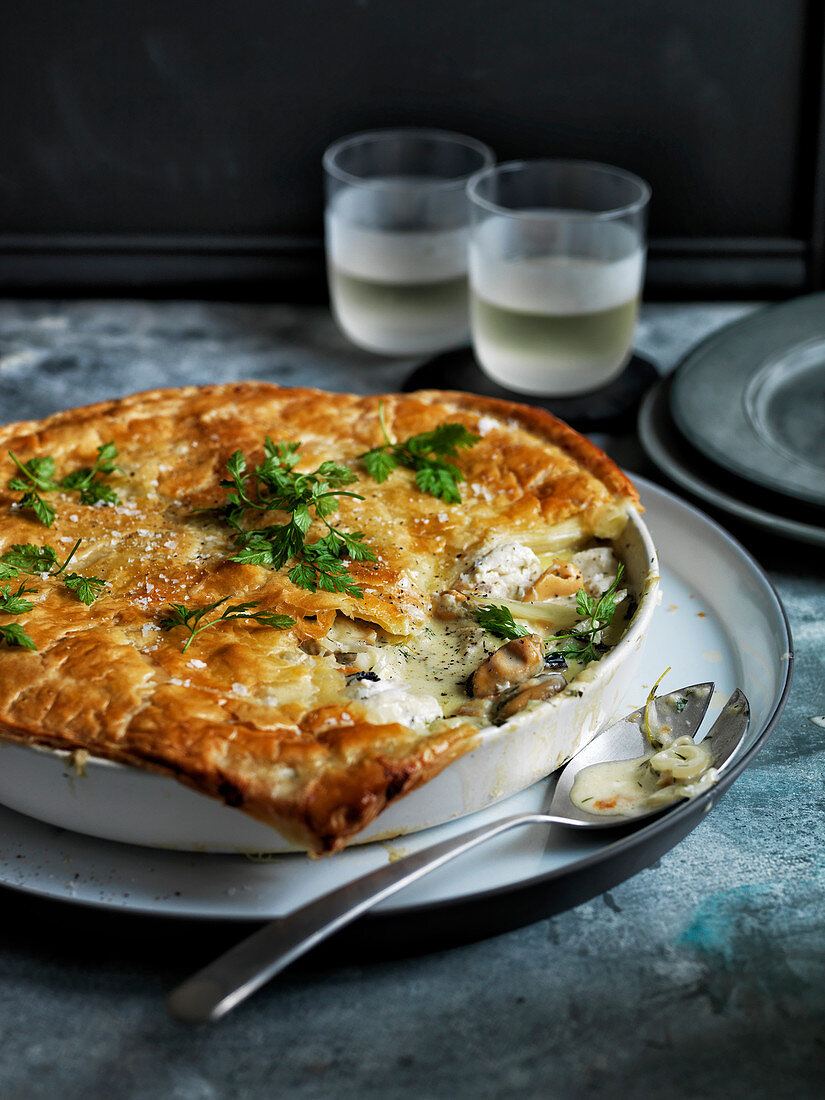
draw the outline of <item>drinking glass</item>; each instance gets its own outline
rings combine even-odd
[[[590,392],[617,377],[630,358],[644,272],[646,248],[646,214],[651,188],[641,179],[617,168],[589,162],[549,160],[505,163],[479,171],[468,183],[471,223],[469,255],[471,329],[474,350],[481,368],[498,384],[521,393],[560,396]]]
[[[469,342],[467,279],[468,207],[465,184],[473,173],[495,162],[490,148],[468,136],[437,130],[401,129],[368,132],[343,138],[327,148],[323,159],[326,189],[326,248],[329,286],[333,312],[340,327],[355,344],[372,351],[393,354],[433,353]]]

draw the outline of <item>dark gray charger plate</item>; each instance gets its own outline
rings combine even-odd
[[[811,545],[825,547],[825,508],[798,503],[770,490],[762,490],[718,467],[706,458],[681,436],[670,411],[670,395],[673,381],[672,377],[661,381],[647,393],[640,408],[638,422],[638,435],[643,448],[650,460],[673,482],[705,503],[767,531]]]
[[[692,351],[677,369],[671,395],[671,411],[680,431],[693,446],[724,468],[754,484],[780,492],[794,499],[825,506],[825,292],[768,307],[713,334]]]

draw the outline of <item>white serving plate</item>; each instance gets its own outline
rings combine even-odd
[[[742,771],[764,745],[783,708],[791,679],[792,645],[782,606],[761,569],[740,544],[695,508],[638,477],[662,568],[662,607],[654,617],[639,669],[619,709],[625,714],[642,703],[654,681],[671,665],[661,690],[707,680],[716,681],[708,725],[732,689],[742,687],[751,702],[751,726],[727,776],[737,782],[718,813],[719,790],[715,788],[650,823],[624,833],[557,829],[540,826],[512,831],[435,872],[380,905],[364,919],[364,940],[373,945],[382,933],[396,946],[428,939],[431,946],[514,927],[592,897],[660,858],[712,809],[701,847],[689,847],[682,860],[700,859],[714,868],[717,885],[736,887],[738,865],[730,847],[748,814],[762,805],[774,779],[764,768]],[[553,794],[552,776],[466,820],[457,820],[394,842],[359,845],[319,862],[294,854],[253,857],[172,851],[118,844],[59,829],[0,806],[0,884],[36,897],[97,907],[114,912],[206,920],[260,921],[275,918],[398,857],[461,834],[471,826],[494,822],[509,814],[545,809]],[[678,888],[680,862],[677,857],[661,873]]]
[[[657,601],[659,571],[655,548],[644,521],[635,512],[616,546],[625,564],[628,586],[638,605],[625,636],[611,652],[575,679],[581,696],[560,694],[540,707],[482,731],[479,745],[427,784],[390,806],[356,839],[360,843],[419,831],[478,811],[527,788],[562,765],[615,716],[635,673]],[[151,847],[207,852],[272,853],[296,850],[275,829],[180,784],[173,778],[97,758],[91,758],[79,769],[70,754],[0,741],[0,804],[53,825],[95,837]]]

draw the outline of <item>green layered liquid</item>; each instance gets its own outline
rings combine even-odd
[[[346,306],[354,309],[407,315],[425,320],[428,316],[455,313],[466,314],[467,304],[467,277],[463,276],[429,282],[386,282],[354,276],[332,265],[329,273],[333,294],[339,296]]]
[[[620,362],[631,344],[638,308],[637,296],[610,308],[591,312],[547,313],[517,310],[493,304],[473,292],[472,303],[474,337],[482,349],[487,344],[495,346],[498,354],[507,353],[518,359],[545,360],[551,370],[554,363],[603,363],[614,359]]]

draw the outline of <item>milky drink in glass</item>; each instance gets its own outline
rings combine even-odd
[[[631,230],[617,224],[602,228],[602,256],[552,254],[513,258],[485,249],[484,237],[495,235],[499,227],[493,218],[484,225],[470,248],[470,267],[472,274],[471,311],[476,352],[487,373],[503,386],[525,393],[574,393],[592,389],[618,374],[629,359],[638,311],[644,266],[644,253]],[[605,245],[604,237],[613,238]]]
[[[521,393],[562,396],[592,392],[618,376],[630,358],[644,275],[646,240],[646,211],[651,190],[643,180],[620,169],[585,161],[539,160],[504,163],[478,171],[467,184],[472,219],[469,258],[471,331],[476,358],[484,371],[500,385]]]
[[[362,193],[349,187],[338,191],[326,212],[327,267],[332,306],[338,324],[359,346],[389,354],[423,353],[466,343],[469,335],[467,300],[467,227],[433,228],[370,226]]]
[[[469,335],[467,264],[469,217],[466,184],[472,174],[495,161],[488,147],[468,136],[437,130],[409,128],[353,134],[331,145],[324,154],[326,203],[325,218],[328,280],[333,313],[341,329],[357,346],[383,354],[412,355],[431,354],[467,343]]]

